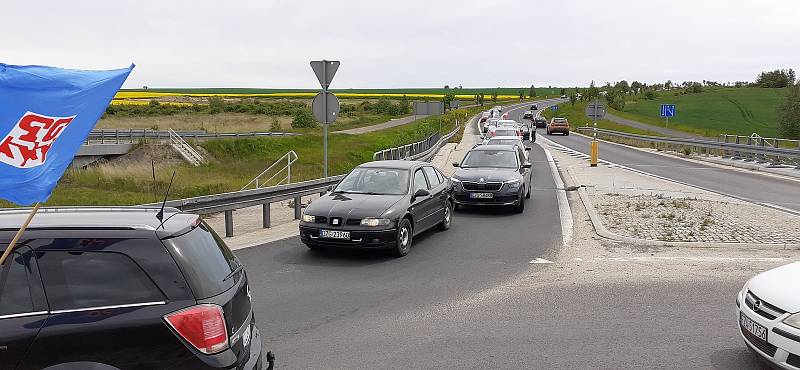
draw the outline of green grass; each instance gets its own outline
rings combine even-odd
[[[668,127],[687,132],[712,137],[722,133],[745,135],[756,133],[765,137],[774,137],[778,135],[776,109],[787,93],[787,89],[747,88],[722,88],[718,89],[709,89],[701,93],[693,94],[675,95],[676,91],[658,93],[656,100],[640,99],[636,101],[628,101],[623,112],[611,111],[619,116],[649,124],[665,126],[665,120],[659,116],[661,104],[677,104],[676,116],[670,118]]]
[[[559,110],[554,112],[549,108],[543,111],[542,116],[546,117],[548,120],[553,117],[563,117],[568,119],[572,131],[576,131],[576,127],[587,126],[592,126],[591,120],[586,116],[585,111],[588,102],[577,102],[574,106],[567,102],[559,105]],[[598,128],[637,134],[656,136],[662,136],[661,134],[647,130],[643,130],[625,125],[621,125],[605,119],[597,122]]]
[[[298,160],[292,167],[292,182],[323,177],[323,161],[321,128],[301,136],[211,140],[199,144],[215,158],[211,163],[197,167],[184,164],[167,165],[156,162],[157,181],[153,183],[150,162],[116,166],[107,165],[85,169],[68,170],[46,205],[129,205],[156,202],[163,194],[173,169],[176,173],[170,197],[176,199],[238,190],[264,169],[292,149],[298,154]],[[452,130],[456,119],[462,121],[465,114],[469,116],[479,112],[481,108],[468,108],[451,112],[439,117],[429,117],[404,125],[360,135],[334,134],[329,135],[329,175],[345,174],[359,164],[372,160],[372,155],[376,151],[417,141],[437,131],[441,125],[443,133]],[[0,202],[0,206],[9,207],[8,203]]]

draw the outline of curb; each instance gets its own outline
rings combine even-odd
[[[603,224],[600,216],[595,208],[585,187],[579,187],[578,192],[595,230],[599,236],[613,241],[629,243],[637,245],[654,246],[685,247],[702,249],[700,248],[715,249],[713,248],[761,249],[800,250],[800,245],[789,244],[763,243],[730,243],[708,242],[677,242],[643,239],[624,236],[609,231]],[[568,169],[567,171],[573,183],[577,183],[575,174],[572,169]]]

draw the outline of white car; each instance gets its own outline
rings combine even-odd
[[[483,132],[485,133],[489,132],[492,128],[497,126],[497,122],[499,121],[499,118],[489,118],[483,125]]]
[[[800,262],[795,262],[759,274],[749,280],[738,294],[736,300],[739,331],[747,346],[754,352],[780,368],[793,370],[800,369]]]
[[[517,146],[524,149],[526,158],[530,157],[529,156],[529,151],[531,151],[531,148],[525,146],[522,140],[518,137],[500,136],[486,139],[481,143],[475,146],[482,145],[508,145]]]

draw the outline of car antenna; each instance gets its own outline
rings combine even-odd
[[[157,229],[163,226],[164,220],[163,221],[164,215],[164,210],[167,199],[174,179],[175,173],[175,171],[173,171],[172,176],[163,200],[161,207],[159,211],[156,215],[156,218],[161,222],[160,225],[155,229]]]

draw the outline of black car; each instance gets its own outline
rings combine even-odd
[[[451,178],[453,185],[452,194],[457,207],[462,205],[475,206],[512,206],[517,213],[524,212],[525,200],[530,197],[533,179],[532,166],[526,157],[524,149],[514,145],[483,145],[474,148],[467,153],[461,163],[452,163],[458,169]]]
[[[217,368],[258,369],[262,368],[262,336],[255,324],[247,276],[241,264],[220,238],[198,216],[167,208],[162,214],[163,224],[157,216],[159,209],[133,207],[101,208],[43,208],[36,215],[17,246],[0,268],[0,369],[213,369]],[[4,250],[27,215],[27,210],[0,211],[0,247]]]
[[[538,106],[537,104],[533,104],[530,109],[531,110],[538,110]]]
[[[305,208],[299,228],[301,241],[312,249],[323,247],[338,247],[368,249],[389,249],[398,257],[406,255],[410,249],[413,237],[430,228],[437,227],[441,230],[448,230],[452,221],[453,202],[450,193],[449,180],[437,169],[427,162],[409,161],[376,161],[360,165],[351,172],[329,193],[315,200]]]
[[[532,122],[533,122],[533,125],[537,128],[546,128],[548,123],[546,118],[542,117],[535,117]]]

